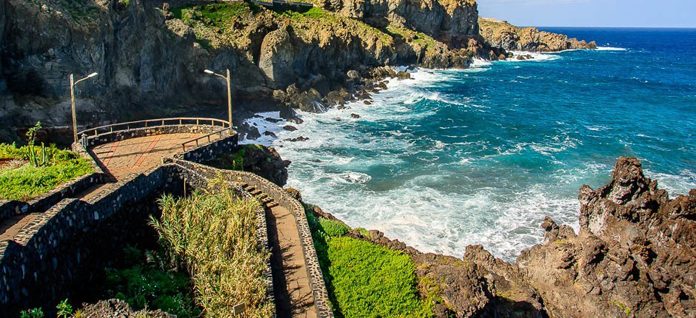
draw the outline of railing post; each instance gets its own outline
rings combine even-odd
[[[165,124],[165,120],[163,118],[161,125],[162,126],[166,125]]]
[[[180,117],[179,122],[179,126],[183,125],[182,124],[182,120]]]
[[[196,122],[196,126],[199,126],[199,120],[197,117]]]

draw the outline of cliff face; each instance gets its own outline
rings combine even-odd
[[[433,68],[466,68],[474,55],[492,59],[507,58],[503,50],[524,42],[492,41],[488,46],[480,36],[476,1],[470,0],[317,0],[315,8],[275,8],[271,10],[241,1],[217,3],[207,0],[174,0],[170,5],[160,0],[83,0],[67,1],[45,0],[4,0],[0,6],[0,123],[5,127],[26,127],[41,119],[46,127],[66,125],[70,122],[68,75],[74,72],[78,76],[98,71],[100,76],[79,84],[77,90],[78,122],[83,125],[93,125],[108,121],[197,114],[216,116],[223,113],[226,96],[223,81],[201,72],[207,68],[222,72],[228,67],[232,73],[233,97],[236,111],[252,110],[259,105],[287,106],[315,112],[356,97],[364,98],[384,85],[379,83],[380,77],[397,75],[382,67],[393,65],[417,65]],[[563,36],[536,32],[534,47],[546,50],[564,49],[575,44]],[[16,138],[8,128],[0,131],[0,141]]]
[[[99,77],[79,84],[78,90],[78,122],[93,124],[106,120],[120,120],[191,113],[215,113],[226,97],[223,84],[218,78],[201,74],[205,68],[221,71],[229,67],[232,73],[233,97],[242,108],[257,101],[302,106],[307,110],[319,109],[319,104],[348,98],[356,91],[373,89],[361,78],[373,75],[371,69],[386,65],[420,64],[429,67],[468,67],[473,53],[454,44],[477,33],[475,7],[412,2],[402,2],[387,16],[399,22],[376,28],[362,21],[317,8],[304,13],[284,10],[274,11],[242,2],[171,8],[158,1],[133,0],[126,4],[116,0],[38,1],[6,0],[0,8],[2,46],[0,67],[2,71],[1,93],[0,121],[9,127],[26,126],[37,120],[45,121],[44,126],[69,124],[69,104],[68,75],[73,72],[77,76],[97,71]],[[433,36],[448,40],[451,45],[435,40]],[[377,17],[376,9],[370,9],[370,17]],[[9,132],[3,131],[0,138],[8,139]],[[432,10],[419,11],[421,5]]]
[[[523,28],[512,25],[504,21],[486,18],[479,18],[480,33],[487,45],[511,51],[552,52],[573,49],[592,49],[596,48],[596,42],[587,42],[573,38],[569,38],[565,35],[541,31],[535,28],[527,27]]]
[[[454,48],[468,47],[470,38],[476,40],[479,36],[477,3],[473,0],[443,0],[439,1],[433,0],[345,0],[341,1],[328,1],[323,5],[328,9],[338,12],[344,16],[361,20],[376,27],[385,27],[391,24],[411,29],[428,35]]]

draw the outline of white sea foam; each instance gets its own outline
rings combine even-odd
[[[475,68],[486,68],[492,65],[493,64],[489,61],[479,58],[474,58],[472,63],[470,66],[470,67]]]
[[[525,62],[529,61],[538,62],[548,61],[560,59],[562,57],[558,54],[546,53],[533,52],[521,51],[510,51],[513,53],[513,57],[509,59],[500,62]],[[519,56],[528,56],[532,58],[524,60],[518,60],[516,57]]]
[[[626,48],[616,47],[597,47],[596,50],[599,51],[627,51],[627,49]]]
[[[443,122],[438,136],[418,137],[410,131],[417,119],[427,119],[437,113],[434,109],[413,111],[420,101],[437,101],[433,107],[464,107],[489,111],[488,107],[437,92],[438,86],[466,75],[459,71],[442,71],[415,68],[409,80],[389,80],[388,89],[373,96],[372,106],[357,102],[348,103],[349,110],[328,109],[325,113],[299,113],[304,121],[296,132],[281,129],[283,123],[273,124],[261,118],[274,117],[267,114],[250,120],[261,130],[275,132],[279,138],[272,141],[284,158],[291,161],[288,184],[301,190],[305,200],[318,205],[355,227],[381,230],[392,238],[399,239],[423,251],[443,253],[460,257],[468,244],[481,244],[495,255],[508,260],[514,259],[521,250],[542,241],[544,232],[538,227],[544,216],[549,215],[557,222],[578,228],[578,203],[576,195],[579,184],[601,185],[607,182],[611,166],[590,161],[578,166],[568,167],[555,159],[582,145],[582,141],[572,138],[573,134],[561,132],[542,141],[524,141],[501,146],[478,140],[451,141],[466,127]],[[544,156],[559,167],[549,172],[550,183],[522,185],[525,180],[511,180],[510,170],[477,170],[484,164],[514,158],[515,154],[534,151]],[[672,195],[696,186],[696,176],[688,171],[675,175],[645,173],[658,180]],[[609,130],[606,126],[586,125],[587,131],[598,132]],[[448,155],[455,156],[446,166],[434,162]],[[389,127],[383,130],[371,129],[367,135],[359,126]],[[284,140],[304,135],[310,139],[299,143]],[[472,148],[482,152],[474,154],[456,148]],[[360,120],[351,119],[351,112],[360,115]],[[522,174],[517,176],[522,179],[529,177]]]
[[[252,117],[245,120],[244,122],[249,125],[257,128],[261,136],[256,139],[249,139],[246,133],[239,142],[241,144],[262,144],[268,146],[272,144],[277,138],[272,136],[278,134],[282,129],[282,125],[285,121],[280,116],[280,111],[276,111],[272,112],[261,112]],[[266,134],[267,131],[273,134],[273,135]],[[266,118],[272,119],[270,121]]]

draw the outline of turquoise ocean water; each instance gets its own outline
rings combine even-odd
[[[345,110],[334,109],[322,114],[302,114],[305,123],[293,132],[277,130],[279,138],[273,142],[284,158],[291,160],[289,185],[300,189],[306,201],[317,204],[353,226],[380,230],[421,250],[461,256],[467,244],[481,244],[497,256],[512,261],[521,250],[541,241],[543,233],[538,225],[546,215],[577,228],[578,190],[583,183],[597,188],[605,183],[618,156],[635,156],[641,159],[647,174],[656,179],[673,195],[696,187],[696,30],[604,29],[575,29],[550,29],[596,42],[604,48],[594,51],[573,51],[535,56],[535,61],[487,63],[479,60],[476,68],[468,70],[415,70],[412,80],[391,81],[388,90],[375,95],[373,104],[353,103]],[[282,140],[299,136],[309,137],[306,142],[288,142]]]

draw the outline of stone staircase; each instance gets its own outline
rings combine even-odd
[[[242,183],[244,184],[240,184],[243,190],[249,193],[253,196],[266,208],[271,209],[279,205],[274,199],[267,194],[258,189],[253,186],[246,183]]]

